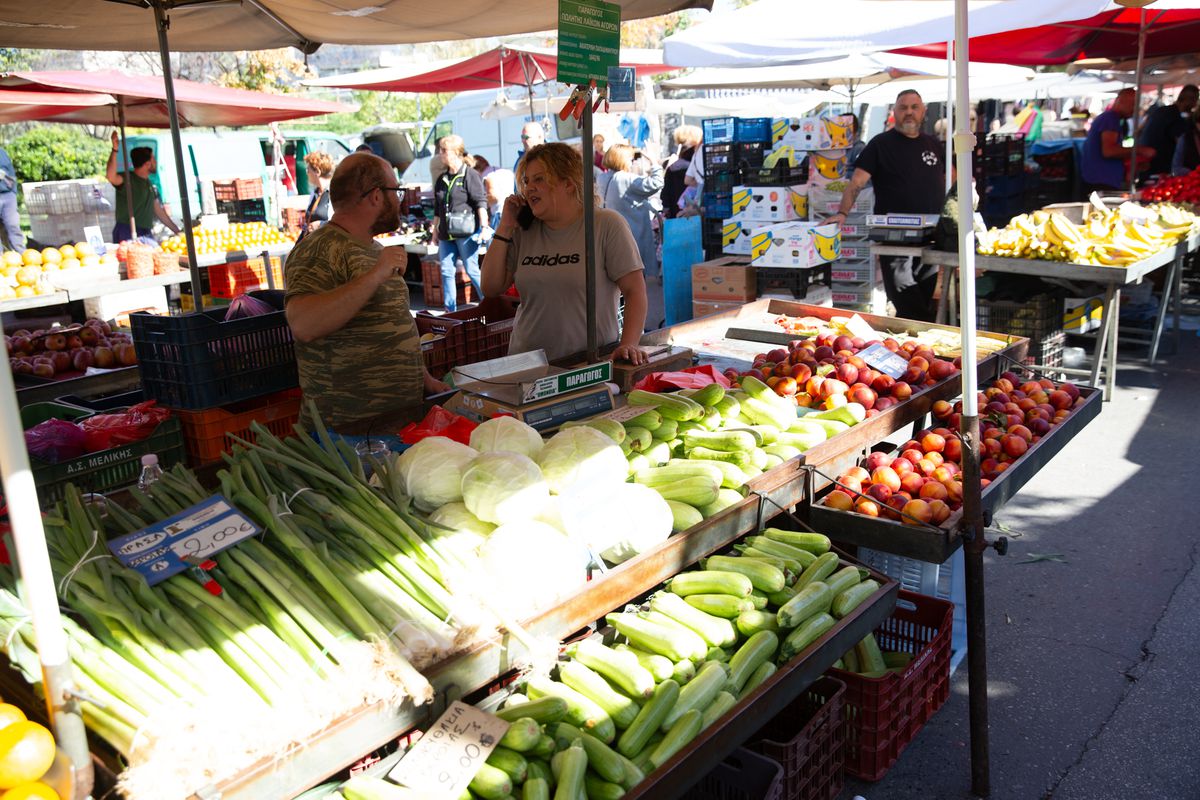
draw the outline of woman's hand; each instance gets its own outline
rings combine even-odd
[[[626,361],[635,365],[640,365],[647,362],[647,357],[644,351],[638,345],[619,345],[609,356],[610,360],[614,361],[621,360]]]
[[[501,218],[495,232],[510,239],[518,226],[518,219],[521,208],[526,205],[523,197],[514,193],[506,198],[502,208]]]

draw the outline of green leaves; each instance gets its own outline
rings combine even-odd
[[[103,174],[110,150],[109,142],[90,136],[77,126],[40,125],[12,139],[6,146],[21,183],[86,178]]]

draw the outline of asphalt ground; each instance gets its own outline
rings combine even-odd
[[[1197,455],[1200,451],[1200,343],[1192,323],[1177,349],[1150,369],[1136,347],[1123,351],[1116,394],[1097,417],[995,516],[1011,543],[1006,557],[989,550],[985,558],[991,799],[998,800],[1196,800],[1200,795],[1200,535]],[[949,800],[972,797],[966,661],[953,674],[951,698],[918,734],[886,776],[875,784],[848,779],[841,798]]]

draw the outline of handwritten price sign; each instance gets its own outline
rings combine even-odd
[[[190,568],[185,559],[205,559],[245,539],[261,533],[257,527],[221,495],[215,495],[168,519],[133,533],[110,541],[108,545],[115,557],[125,565],[138,571],[153,585]]]
[[[456,700],[388,775],[389,779],[406,787],[440,798],[451,800],[458,798],[493,751],[508,728],[508,722]]]

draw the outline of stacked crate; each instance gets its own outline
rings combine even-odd
[[[733,206],[733,193],[735,186],[754,181],[759,174],[766,152],[770,149],[771,118],[765,117],[752,118],[720,117],[703,120],[704,143],[703,152],[704,182],[702,199],[703,225],[703,244],[707,258],[715,258],[723,253],[732,254],[732,250],[725,246],[725,230],[735,217]],[[749,254],[748,245],[741,254]]]
[[[42,246],[56,246],[85,240],[84,228],[97,225],[107,240],[117,219],[114,209],[115,190],[107,181],[92,179],[25,183],[21,186],[30,220],[31,237]]]
[[[976,157],[982,166],[976,168],[976,182],[981,194],[980,211],[989,226],[1004,226],[1014,216],[1025,211],[1025,142],[1023,133],[994,133],[989,135],[984,143],[976,148]]]

